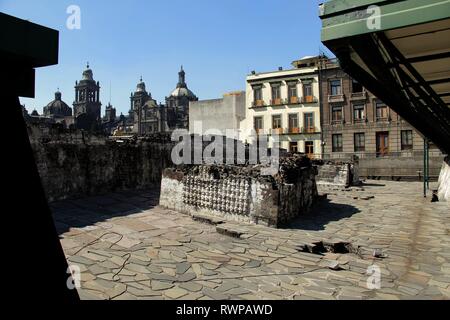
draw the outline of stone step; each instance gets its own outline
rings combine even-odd
[[[216,225],[221,224],[225,222],[225,220],[218,217],[213,216],[209,215],[201,214],[193,214],[192,217],[193,220],[196,221],[213,225]]]
[[[221,234],[226,235],[237,238],[239,238],[247,232],[249,231],[245,229],[235,225],[224,223],[225,224],[220,224],[216,226],[216,231]]]

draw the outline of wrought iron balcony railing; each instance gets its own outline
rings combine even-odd
[[[345,95],[343,94],[338,94],[336,95],[328,95],[328,102],[331,103],[340,102],[344,102],[345,100]]]
[[[367,93],[364,89],[364,91],[355,93],[351,93],[350,100],[353,101],[362,100],[366,100],[367,98]]]

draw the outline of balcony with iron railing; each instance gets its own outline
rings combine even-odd
[[[299,127],[288,127],[290,128],[286,128],[286,133],[289,134],[297,134],[301,133],[301,128]]]
[[[317,103],[318,101],[318,100],[315,96],[309,95],[311,96],[305,96],[301,97],[301,103],[304,104],[313,103]]]
[[[255,99],[252,103],[252,108],[266,107],[264,100],[258,99],[256,101]]]
[[[320,130],[316,127],[290,127],[286,128],[273,128],[269,129],[269,134],[289,135],[292,134],[311,134],[320,133]]]
[[[351,93],[350,100],[353,101],[359,101],[366,100],[367,98],[367,91],[363,90],[364,91],[360,92]]]
[[[271,128],[270,130],[270,134],[276,134],[280,135],[285,133],[283,132],[285,132],[283,128]]]
[[[329,103],[333,103],[344,102],[345,100],[345,95],[343,94],[337,94],[335,95],[328,95],[328,101]]]
[[[316,127],[310,126],[306,126],[308,127],[302,127],[301,129],[301,133],[307,134],[316,133],[320,133],[320,130]]]
[[[283,101],[284,102],[281,98],[277,98],[275,99],[271,99],[270,101],[270,105],[274,106],[278,106],[283,105]]]
[[[290,97],[286,99],[286,103],[289,104],[296,104],[300,103],[300,98],[296,96],[290,96]]]
[[[344,123],[344,119],[333,119],[332,121],[331,119],[331,124],[334,125],[343,125]]]

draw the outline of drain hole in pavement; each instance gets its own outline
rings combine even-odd
[[[316,254],[321,254],[329,252],[332,253],[345,254],[350,253],[354,253],[358,252],[354,248],[352,244],[348,242],[329,242],[319,241],[321,242],[316,242],[309,244],[302,245],[298,248],[300,252],[304,252]]]

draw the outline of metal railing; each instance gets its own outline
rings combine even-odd
[[[318,101],[318,99],[314,96],[304,96],[302,97],[301,98],[301,103],[305,104],[306,103],[317,103]]]
[[[345,98],[345,95],[343,94],[338,94],[336,95],[328,95],[328,101],[329,103],[338,102],[344,102]]]
[[[334,152],[323,154],[323,159],[350,159],[355,156],[361,159],[389,158],[423,157],[424,151],[407,150],[403,150],[405,151],[380,153],[381,152]],[[438,150],[429,150],[430,157],[435,157],[437,158],[445,156]]]
[[[264,100],[255,100],[252,102],[252,106],[253,108],[258,107],[264,107],[266,106]]]
[[[366,100],[367,98],[367,93],[364,89],[362,92],[352,93],[351,92],[350,100],[354,101],[355,100]]]
[[[276,98],[278,99],[271,99],[270,101],[270,105],[276,106],[284,104],[284,101],[280,98]]]

